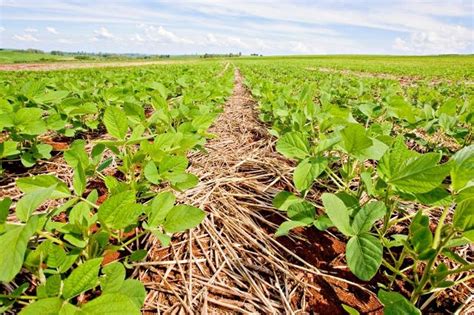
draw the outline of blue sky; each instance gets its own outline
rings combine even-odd
[[[284,54],[345,54],[350,53],[389,54],[419,54],[474,53],[474,0],[387,0],[383,1],[367,0],[362,1],[256,0],[235,1],[219,0],[117,0],[113,1],[95,0],[2,0],[0,11],[0,48],[36,48],[46,50],[109,52],[123,53],[127,52],[161,54],[221,53],[229,52],[256,53],[267,55]]]

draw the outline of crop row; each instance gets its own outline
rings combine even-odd
[[[242,63],[241,68],[254,97],[258,100],[261,120],[269,124],[270,132],[278,138],[275,149],[286,157],[297,162],[292,176],[296,192],[282,191],[274,199],[274,206],[287,214],[289,220],[283,223],[276,232],[276,236],[286,235],[296,227],[315,228],[322,231],[335,228],[347,241],[345,256],[348,267],[355,276],[364,281],[368,281],[381,271],[387,281],[379,284],[378,297],[384,305],[386,314],[419,314],[418,306],[422,306],[429,295],[470,280],[474,266],[457,252],[458,247],[474,243],[474,146],[472,142],[472,127],[474,120],[474,93],[471,87],[460,84],[453,86],[442,84],[435,86],[424,83],[411,87],[403,87],[396,80],[364,79],[309,71],[301,61],[294,63],[288,62],[270,64]],[[408,298],[397,292],[398,279],[411,291]],[[437,220],[430,222],[430,217],[437,213]]]
[[[202,149],[208,135],[207,130],[222,109],[220,105],[231,92],[233,74],[216,62],[203,65],[180,65],[104,70],[83,70],[31,73],[1,74],[0,103],[0,128],[1,132],[0,157],[4,173],[12,177],[19,164],[34,169],[40,160],[48,160],[53,153],[56,161],[64,161],[73,172],[72,187],[51,173],[17,178],[16,184],[22,195],[18,201],[7,198],[0,201],[0,242],[2,246],[0,257],[0,279],[3,291],[0,295],[0,312],[23,307],[22,314],[58,313],[63,314],[89,314],[116,313],[139,314],[146,295],[145,287],[139,281],[127,278],[132,262],[145,259],[147,251],[134,247],[135,241],[149,234],[154,235],[166,247],[172,235],[198,225],[206,215],[202,210],[188,205],[177,204],[173,190],[181,191],[197,185],[198,177],[187,172],[188,162],[186,155],[191,150]],[[59,150],[55,146],[60,140],[65,145]]]

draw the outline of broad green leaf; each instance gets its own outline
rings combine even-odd
[[[290,219],[294,221],[304,222],[308,224],[310,224],[314,221],[315,215],[315,209],[314,205],[306,201],[303,201],[303,202],[291,205],[288,208],[287,214]]]
[[[2,244],[2,252],[0,256],[0,282],[11,282],[21,269],[24,260],[28,242],[36,230],[38,223],[38,218],[34,216],[23,226],[16,227],[8,231],[0,236],[0,244]]]
[[[284,222],[280,225],[275,233],[275,237],[285,236],[288,235],[289,231],[295,228],[299,227],[303,227],[309,225],[306,223],[297,221],[293,221],[289,220],[291,221],[286,221]]]
[[[362,233],[351,238],[347,244],[346,253],[347,262],[350,269],[359,279],[366,281],[370,280],[377,272],[381,264],[382,260],[383,247],[379,239],[367,233]]]
[[[126,272],[125,267],[119,262],[114,262],[109,264],[102,268],[103,275],[100,279],[100,285],[103,293],[109,293],[118,292],[124,283]]]
[[[81,197],[85,190],[86,186],[86,177],[85,173],[81,164],[78,164],[75,169],[74,171],[73,178],[73,187],[75,192],[77,196]]]
[[[135,193],[132,191],[124,191],[110,197],[99,207],[98,216],[99,221],[104,224],[113,229],[121,229],[131,224],[135,223],[142,210],[142,205],[136,204],[135,201]]]
[[[358,234],[365,232],[369,232],[376,221],[381,218],[386,214],[386,208],[384,203],[380,201],[375,202],[371,202],[367,204],[358,211],[354,218],[352,223],[352,227],[355,233]]]
[[[273,206],[278,209],[283,211],[287,211],[290,206],[297,204],[302,203],[304,200],[287,191],[281,191],[274,197],[273,202]]]
[[[12,203],[12,202],[11,198],[7,197],[0,201],[0,226],[5,223],[9,214],[9,210]],[[0,231],[1,233],[1,229],[0,227]]]
[[[438,164],[441,159],[441,154],[435,153],[427,153],[422,155],[410,153],[403,145],[396,144],[396,146],[387,152],[381,160],[378,166],[378,172],[384,181],[392,185],[398,190],[408,193],[425,193],[437,188],[448,174],[451,167],[448,163],[441,165]]]
[[[168,213],[165,220],[163,226],[166,232],[170,233],[181,232],[191,228],[195,227],[201,223],[205,216],[205,212],[198,208],[186,205],[177,205],[172,208]]]
[[[422,211],[420,210],[413,219],[410,226],[410,232],[411,236],[409,239],[410,243],[412,244],[415,251],[419,254],[423,253],[426,249],[430,249],[433,241],[433,236],[431,231],[429,227],[429,217],[422,214]]]
[[[453,221],[453,226],[463,231],[474,230],[474,198],[470,198],[472,199],[467,199],[457,204],[454,214]]]
[[[50,198],[54,199],[63,198],[69,197],[71,195],[68,186],[63,182],[54,176],[50,175],[38,175],[36,176],[26,177],[20,178],[16,181],[17,187],[24,193],[31,193],[31,192],[47,188],[54,186],[54,189],[51,194]]]
[[[99,278],[98,276],[102,258],[96,258],[87,261],[80,265],[75,269],[72,272],[64,281],[63,292],[62,294],[64,298],[69,299],[74,297],[82,293],[95,287],[99,284]]]
[[[114,137],[118,139],[124,140],[128,129],[127,115],[118,107],[110,106],[105,110],[103,121],[108,133]]]
[[[47,200],[51,198],[51,196],[54,191],[56,186],[54,185],[47,188],[40,189],[34,190],[26,194],[17,202],[16,207],[16,214],[17,218],[24,222],[27,222],[33,212],[43,203]]]
[[[176,189],[180,191],[184,191],[186,190],[194,187],[199,183],[199,179],[196,175],[188,173],[182,173],[182,174],[167,176],[170,181],[172,186]]]
[[[460,150],[453,155],[451,159],[455,162],[451,171],[451,177],[452,185],[455,191],[458,191],[467,186],[474,185],[474,145],[470,145]]]
[[[87,303],[81,307],[81,314],[90,315],[115,315],[119,314],[136,315],[141,315],[140,309],[131,298],[128,297],[128,294],[114,293],[102,295],[95,299]]]
[[[316,178],[323,172],[327,165],[327,159],[319,157],[320,158],[309,158],[302,161],[297,166],[294,171],[293,178],[294,183],[297,190],[301,192],[306,190],[310,188]]]
[[[20,315],[58,315],[64,301],[56,296],[51,298],[41,299],[34,302],[23,309],[20,313]]]
[[[159,169],[160,175],[161,175],[166,178],[171,175],[185,172],[186,169],[188,165],[188,161],[186,157],[182,156],[167,156],[159,165]]]
[[[119,291],[119,293],[125,294],[130,299],[131,299],[134,304],[140,309],[143,305],[147,294],[144,286],[140,281],[133,279],[128,279],[126,280],[125,280],[122,286]]]
[[[36,288],[37,296],[41,298],[55,297],[59,295],[61,287],[62,280],[60,275],[56,274],[49,277],[46,281],[46,283],[42,284]]]
[[[299,132],[290,132],[285,134],[277,141],[276,146],[277,151],[285,156],[285,157],[290,158],[305,159],[309,154],[309,144],[307,140],[303,134]]]
[[[16,155],[20,153],[20,152],[17,148],[19,143],[14,141],[5,141],[1,143],[0,144],[0,158],[3,158]]]
[[[410,123],[416,123],[416,108],[412,105],[405,101],[404,97],[399,96],[395,96],[390,98],[389,102],[387,105],[388,110],[388,114],[393,117],[406,120]]]
[[[153,161],[149,161],[145,166],[144,170],[144,174],[146,179],[153,184],[157,185],[158,184],[161,182],[161,177],[158,172],[158,170],[154,162]]]
[[[384,306],[384,315],[421,315],[422,313],[410,302],[403,296],[397,292],[391,292],[380,289],[378,293],[378,297]]]
[[[358,124],[350,124],[340,132],[341,134],[342,141],[340,145],[346,153],[356,155],[360,154],[366,149],[372,146],[373,142],[366,134],[366,129],[362,126]]]
[[[350,223],[350,219],[349,212],[343,201],[335,195],[328,193],[324,193],[321,198],[326,212],[328,216],[331,220],[333,224],[337,227],[340,232],[347,236],[355,235]]]
[[[148,221],[148,225],[152,227],[156,227],[164,221],[167,215],[174,205],[175,204],[176,198],[174,194],[170,192],[162,192],[156,196],[153,200],[151,206],[147,208]]]
[[[40,95],[37,95],[32,99],[37,103],[43,104],[48,103],[57,103],[63,99],[68,96],[69,92],[67,91],[61,90],[63,91],[49,91]]]
[[[84,140],[76,140],[71,144],[70,149],[65,152],[64,153],[64,158],[68,164],[69,165],[74,168],[75,168],[80,164],[84,167],[82,168],[87,168],[87,167],[89,163],[89,158],[87,153],[85,149],[86,143]]]

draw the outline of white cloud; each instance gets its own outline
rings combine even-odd
[[[469,50],[473,50],[473,36],[471,31],[461,26],[453,27],[442,30],[424,31],[415,32],[411,33],[409,37],[405,39],[398,37],[394,40],[392,47],[399,51],[408,52],[418,54],[456,53],[460,51]]]
[[[26,34],[20,35],[16,34],[12,37],[14,40],[21,41],[33,42],[37,42],[39,41],[36,37],[31,34]]]
[[[38,32],[38,29],[34,28],[25,28],[24,30],[25,32],[34,33]]]
[[[104,27],[100,27],[99,29],[94,31],[94,35],[95,34],[92,39],[95,41],[104,40],[113,40],[118,39],[116,36],[111,33],[108,29]]]
[[[160,26],[158,28],[152,25],[141,24],[137,26],[143,31],[143,36],[144,40],[160,43],[186,44],[191,44],[195,43],[191,40],[183,37],[178,36],[172,32],[165,29],[164,27]]]
[[[78,43],[78,42],[68,39],[61,38],[56,41],[63,44],[73,44]]]
[[[5,31],[6,29],[4,27],[0,27],[0,33]]]
[[[143,42],[146,40],[139,34],[135,33],[130,39],[131,41],[138,42]]]
[[[46,27],[46,29],[49,33],[57,35],[58,34],[59,34],[57,30],[53,27]]]
[[[209,32],[206,36],[206,39],[209,44],[214,44],[218,43],[218,41],[214,34],[210,33]]]

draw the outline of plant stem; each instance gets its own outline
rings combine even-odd
[[[438,224],[435,231],[432,248],[436,249],[438,246],[440,242],[442,229],[444,225],[444,222],[449,212],[449,206],[445,206],[447,207],[444,207],[443,211],[439,219]]]
[[[52,236],[48,233],[43,231],[39,231],[36,233],[41,236],[46,238],[47,239],[59,245],[63,246],[64,244],[64,242]]]
[[[0,298],[13,299],[17,299],[34,300],[39,298],[36,296],[31,296],[25,295],[17,296],[15,297],[4,294],[0,294]]]

